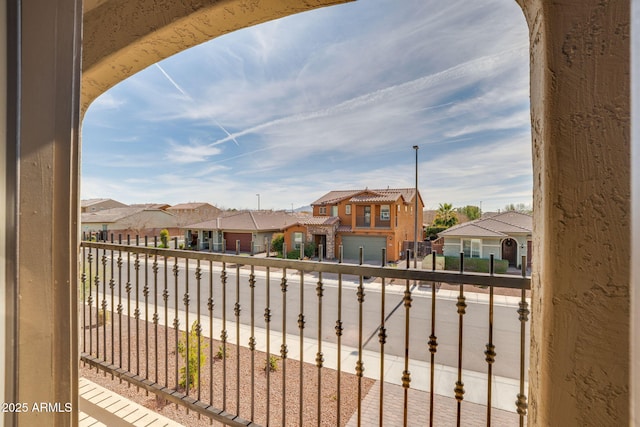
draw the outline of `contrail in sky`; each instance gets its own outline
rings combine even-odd
[[[308,113],[298,114],[277,119],[254,126],[231,134],[210,144],[212,146],[218,145],[241,136],[258,132],[264,129],[279,125],[300,122],[312,119],[321,118],[342,112],[346,112],[384,100],[399,91],[411,93],[456,79],[487,74],[501,64],[505,63],[512,58],[508,55],[514,52],[518,54],[527,50],[520,47],[492,55],[473,59],[439,72],[365,94],[326,108]]]
[[[181,88],[168,74],[157,62],[153,65],[155,65],[166,78],[179,92],[190,100],[194,101],[192,97]],[[238,147],[239,144],[235,137],[230,134],[218,121],[214,119],[215,124],[228,136],[226,140],[232,140]]]
[[[192,100],[192,99],[166,72],[158,63],[155,63],[155,65],[160,71],[178,91],[186,97]]]

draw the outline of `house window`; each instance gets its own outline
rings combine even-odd
[[[390,220],[390,206],[388,205],[381,205],[380,215],[380,219],[383,220]]]
[[[299,249],[303,241],[303,233],[301,232],[295,232],[294,231],[293,236],[294,249]]]
[[[481,258],[481,239],[463,239],[462,242],[462,250],[465,257],[472,258]]]
[[[346,215],[350,215],[351,213],[351,205],[349,204],[348,203],[345,207],[345,213]]]
[[[319,208],[319,214],[322,215],[326,215],[326,207],[323,206]]]
[[[338,216],[338,206],[332,206],[331,209],[331,216]]]

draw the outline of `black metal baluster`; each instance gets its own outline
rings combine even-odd
[[[342,294],[343,292],[342,273],[338,273],[338,310],[335,331],[337,338],[337,383],[336,387],[337,389],[337,425],[341,425],[341,377],[342,379],[341,371],[341,358],[343,328],[342,315]],[[338,263],[343,264],[343,247],[342,243],[339,247],[339,252]]]
[[[304,305],[304,270],[300,269],[300,290],[299,294],[300,296],[298,321],[299,335],[299,352],[300,356],[299,373],[299,425],[301,426],[305,423],[303,422],[304,410],[304,379],[303,375],[304,361],[304,330],[305,326]],[[304,243],[301,242],[299,252],[299,259],[302,260],[304,255]]]
[[[164,315],[164,331],[165,329],[164,338],[164,353],[165,358],[164,362],[165,372],[164,370],[165,387],[169,387],[168,370],[169,346],[168,342],[169,328],[169,312],[168,308],[169,295],[168,282],[169,278],[168,273],[168,267],[169,259],[165,252],[163,256],[163,268],[164,276],[163,293]]]
[[[155,382],[159,384],[158,369],[158,327],[159,323],[158,304],[158,277],[159,267],[158,262],[157,243],[157,236],[154,236],[154,249],[157,249],[154,253],[154,260],[152,266],[153,273],[154,277],[154,312],[153,316],[154,332],[154,336],[155,370]]]
[[[487,396],[487,427],[491,426],[492,398],[492,379],[493,365],[496,355],[495,350],[495,346],[493,343],[493,335],[494,303],[494,287],[490,285],[489,302],[489,332],[488,343],[486,344],[485,357],[488,367]],[[490,254],[490,275],[494,276],[494,254]]]
[[[270,372],[270,362],[271,358],[270,333],[271,311],[270,306],[270,292],[271,287],[270,282],[270,267],[266,266],[266,305],[264,313],[266,336],[266,387],[266,426],[270,426],[270,395],[271,391]]]
[[[386,280],[383,276],[381,286],[381,294],[380,325],[378,335],[380,346],[380,368],[379,415],[379,425],[383,426],[384,410],[384,371],[385,373],[384,364],[384,355],[387,333],[385,325],[386,319],[385,311],[386,303]],[[382,248],[382,267],[386,267],[386,248]]]
[[[83,342],[82,352],[86,354],[86,339],[87,329],[86,314],[87,308],[88,306],[90,311],[90,304],[87,299],[87,294],[86,290],[87,286],[87,266],[88,260],[87,255],[86,246],[82,245],[81,253],[82,255],[82,270],[81,279],[83,308],[82,315],[83,335],[82,344]],[[86,240],[86,236],[87,235],[83,234],[83,240]]]
[[[251,413],[250,420],[253,421],[255,413],[255,375],[252,374],[255,372],[255,350],[256,346],[255,331],[255,285],[256,281],[254,267],[252,264],[249,278],[250,294],[250,324],[251,334],[249,342],[251,371],[251,384],[250,399]],[[265,370],[269,371],[269,365],[267,365]]]
[[[412,300],[410,285],[410,280],[407,279],[405,285],[405,290],[403,299],[405,310],[405,331],[404,354],[404,368],[402,376],[402,385],[404,394],[403,399],[403,425],[408,426],[408,392],[411,380],[411,375],[409,369],[409,347],[410,325],[410,311]],[[409,267],[410,251],[407,251],[407,270]]]
[[[134,309],[135,325],[136,330],[135,332],[136,354],[136,375],[140,375],[140,349],[139,351],[140,343],[139,331],[140,311],[139,301],[140,279],[140,265],[139,252],[136,251],[135,256],[134,264],[135,274],[135,311]],[[138,247],[140,243],[138,234],[136,237],[136,247]]]
[[[317,376],[318,374],[317,401],[317,425],[321,427],[322,421],[322,411],[321,407],[322,399],[322,370],[324,359],[322,349],[322,302],[324,290],[322,272],[319,272],[319,275],[316,289],[318,300],[318,331],[317,338],[318,348],[316,356],[316,365],[318,369]],[[319,262],[323,262],[323,244],[318,245]]]
[[[213,312],[215,304],[213,297],[213,263],[210,259],[209,264],[209,294],[207,302],[207,306],[209,314],[209,380],[209,394],[210,398],[209,403],[211,407],[213,404],[213,355]]]
[[[110,251],[110,268],[111,272],[110,277],[109,284],[111,300],[111,310],[110,310],[112,322],[111,323],[111,355],[110,362],[115,365],[115,340],[115,321],[114,323],[115,315],[115,282],[114,259],[114,252],[113,247]],[[114,236],[115,235],[111,234],[110,242],[113,246],[114,240]],[[114,379],[114,375],[112,373],[112,380]]]
[[[222,264],[221,280],[222,286],[222,329],[221,333],[222,349],[223,371],[223,385],[222,389],[223,393],[223,403],[222,407],[223,411],[226,411],[227,403],[227,364],[226,360],[227,354],[227,344],[228,336],[226,319],[227,311],[227,295],[226,297],[227,279],[226,264],[224,261]]]
[[[436,283],[432,281],[431,292],[431,334],[429,337],[428,346],[430,354],[430,400],[429,425],[434,426],[434,408],[435,386],[434,382],[435,376],[435,355],[437,351],[437,336],[435,335],[436,321]],[[436,271],[436,253],[432,251],[432,270]]]
[[[103,269],[102,285],[103,285],[102,293],[101,312],[102,319],[103,333],[103,361],[107,361],[107,307],[108,309],[107,296],[107,252],[106,248],[103,248],[102,253],[101,261]],[[106,238],[106,234],[104,237]]]
[[[458,354],[458,376],[454,391],[457,404],[457,426],[461,426],[461,405],[465,394],[464,385],[462,378],[463,341],[463,324],[464,316],[466,313],[466,299],[464,295],[464,285],[460,283],[459,290],[459,294],[456,305],[459,318]],[[464,253],[460,253],[460,273],[463,273],[464,269]]]
[[[174,278],[174,319],[173,324],[175,340],[174,344],[175,362],[175,388],[177,389],[179,386],[179,328],[180,324],[179,317],[179,289],[178,285],[179,269],[178,258],[176,255],[174,258],[173,272]],[[174,243],[177,248],[177,238],[174,238]]]
[[[185,256],[185,292],[183,297],[183,301],[185,312],[185,393],[188,397],[190,389],[190,378],[191,374],[190,369],[190,342],[191,326],[189,322],[189,306],[190,302],[189,287],[189,258]]]
[[[96,333],[96,358],[99,359],[100,357],[100,330],[99,332],[100,324],[100,276],[99,272],[100,268],[99,259],[100,261],[99,253],[99,249],[95,247],[95,252],[96,268],[94,280],[95,288],[95,293]]]
[[[287,281],[287,269],[283,267],[282,272],[281,286],[282,298],[282,342],[280,352],[282,360],[282,414],[281,425],[286,426],[286,405],[283,403],[286,402],[286,366],[288,350],[286,340],[287,330],[286,326],[287,302],[287,292],[288,288]],[[286,256],[287,250],[286,243],[283,243],[283,256]]]
[[[526,329],[526,323],[528,320],[528,316],[530,313],[526,299],[526,289],[523,287],[521,291],[521,299],[518,310],[519,318],[521,323],[520,338],[520,391],[517,397],[516,405],[519,418],[519,423],[520,427],[523,427],[525,423],[524,419],[527,414],[528,405],[527,402],[527,397],[525,393],[525,359],[526,343],[525,339]],[[521,259],[521,267],[522,277],[526,277],[526,257],[524,254]]]
[[[122,244],[122,236],[120,233],[118,236],[118,243],[120,246],[118,249],[118,258],[117,262],[118,270],[118,305],[117,309],[118,313],[118,333],[119,355],[119,361],[118,365],[121,370],[123,366],[122,353],[123,348],[122,327],[122,316],[123,312],[122,295],[122,270],[123,262],[121,246]],[[120,379],[120,384],[122,381]]]
[[[144,378],[149,379],[149,328],[149,308],[148,304],[149,290],[150,292],[149,286],[148,273],[149,269],[148,262],[149,256],[144,252],[144,285],[143,292],[145,308],[145,324],[145,331],[144,335],[145,339],[145,374]],[[148,246],[148,238],[146,235],[144,239],[144,245],[146,249]],[[145,394],[148,396],[148,389]]]
[[[131,292],[132,288],[131,281],[131,253],[130,248],[127,248],[127,281],[126,285],[127,301],[127,330],[126,334],[127,336],[127,371],[131,372]],[[130,246],[130,237],[131,236],[127,235],[127,246]]]
[[[201,376],[201,362],[202,348],[201,341],[202,337],[201,314],[201,279],[202,277],[201,262],[198,258],[197,262],[196,273],[196,317],[197,353],[197,384],[193,385],[197,387],[197,400],[201,401],[201,384],[200,380]]]
[[[356,293],[358,304],[358,359],[356,363],[357,389],[357,425],[360,426],[362,419],[362,379],[364,370],[364,366],[362,357],[363,347],[363,305],[365,296],[363,279],[363,275],[359,274],[359,282]],[[359,249],[359,265],[363,265],[363,248],[362,245]]]
[[[236,261],[236,282],[235,293],[236,297],[235,301],[234,310],[236,326],[236,402],[236,415],[239,415],[240,411],[240,390],[241,386],[240,371],[240,316],[241,312],[240,297],[240,264]],[[236,255],[238,256],[240,252],[240,241],[236,240]]]

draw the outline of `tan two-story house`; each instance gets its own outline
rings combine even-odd
[[[403,241],[414,241],[416,189],[362,189],[360,190],[331,191],[312,203],[313,215],[285,229],[285,242],[288,248],[295,248],[304,242],[323,245],[323,254],[328,259],[338,259],[340,244],[343,248],[343,259],[348,260],[359,260],[359,247],[363,248],[363,258],[367,261],[380,261],[382,257],[382,249],[386,248],[386,260],[396,260],[402,257]],[[422,240],[422,215],[424,204],[418,191],[417,210],[418,240]]]

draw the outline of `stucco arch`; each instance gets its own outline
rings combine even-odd
[[[81,99],[81,113],[85,112],[92,101],[108,89],[139,71],[172,55],[219,36],[239,29],[308,10],[347,2],[352,0],[185,0],[181,1],[167,0],[86,0],[84,4],[83,23],[83,45]]]
[[[631,199],[630,144],[630,1],[581,0],[578,5],[546,0],[515,0],[522,6],[530,31],[531,96],[534,184],[534,253],[529,425],[629,425],[630,416],[629,403],[630,363],[630,203]],[[140,70],[171,55],[231,31],[306,10],[346,2],[347,0],[89,0],[85,1],[81,113],[101,93]]]

